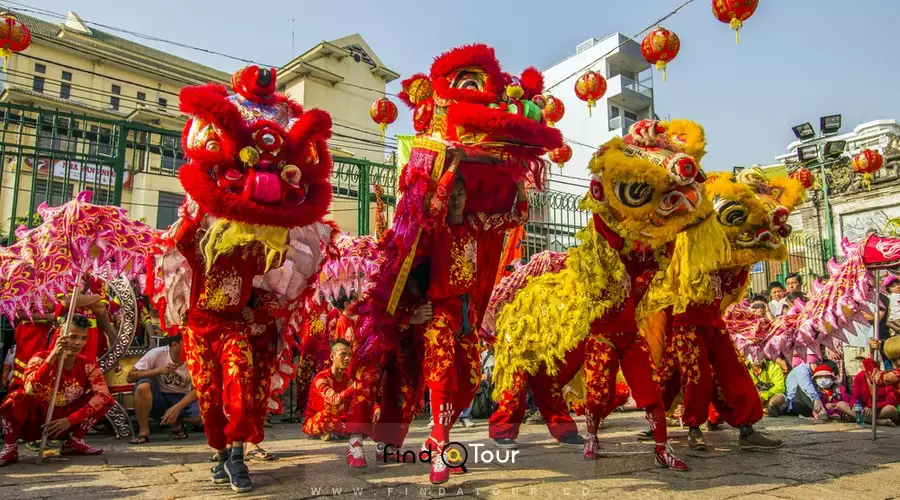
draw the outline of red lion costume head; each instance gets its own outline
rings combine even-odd
[[[515,179],[530,173],[535,184],[540,184],[546,163],[539,157],[562,145],[562,136],[558,130],[547,125],[543,115],[543,77],[536,68],[527,68],[519,77],[503,72],[492,48],[482,44],[475,44],[452,49],[435,59],[429,75],[417,74],[404,81],[400,97],[414,112],[414,127],[419,135],[441,140],[466,150],[468,162],[499,164]],[[464,178],[472,175],[463,168]]]
[[[237,71],[232,78],[232,86],[236,94],[229,94],[225,86],[214,84],[183,88],[180,94],[181,110],[191,116],[183,131],[183,146],[189,160],[180,170],[179,176],[186,191],[204,212],[218,218],[258,225],[288,228],[307,225],[319,221],[327,212],[332,193],[329,180],[332,164],[325,141],[331,136],[331,117],[323,111],[315,109],[307,111],[287,97],[276,93],[276,70],[251,66]]]

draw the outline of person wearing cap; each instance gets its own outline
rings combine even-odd
[[[826,362],[816,366],[813,372],[813,379],[819,391],[824,412],[812,415],[819,420],[840,420],[844,417],[851,422],[855,415],[849,403],[850,398],[846,391],[837,381],[835,373],[837,366],[830,362]]]
[[[763,359],[761,360],[753,360],[749,365],[749,373],[757,389],[762,404],[770,414],[769,408],[774,408],[775,412],[785,404],[785,379],[784,374],[780,366],[774,362]]]

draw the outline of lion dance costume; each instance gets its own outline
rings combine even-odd
[[[431,481],[438,484],[448,480],[450,471],[441,456],[449,439],[450,428],[473,398],[480,377],[479,348],[477,330],[497,275],[507,231],[523,224],[527,216],[527,202],[515,186],[524,180],[540,188],[547,164],[540,157],[563,143],[560,133],[547,125],[542,113],[543,78],[535,68],[526,69],[519,77],[502,71],[492,48],[478,44],[453,49],[436,58],[428,75],[417,74],[404,81],[401,99],[413,109],[415,136],[409,161],[402,171],[399,188],[402,195],[391,230],[378,242],[383,259],[370,291],[360,304],[360,345],[351,368],[361,386],[352,403],[348,425],[353,433],[348,451],[348,464],[358,467],[366,466],[360,436],[367,433],[383,444],[401,445],[420,398],[422,381],[429,387],[435,426],[425,445],[433,454]],[[465,185],[466,199],[462,224],[451,224],[446,221],[453,184],[461,178]],[[408,324],[417,306],[426,301],[433,303],[433,319],[422,325]],[[369,415],[380,386],[382,396],[381,419],[372,430]],[[454,163],[452,150],[463,150],[465,157]]]
[[[685,120],[665,123],[645,119],[633,125],[627,137],[612,139],[598,150],[588,165],[592,175],[590,190],[580,206],[593,212],[593,219],[577,236],[580,244],[566,253],[545,252],[534,257],[530,262],[502,281],[493,304],[496,326],[494,396],[500,405],[491,420],[492,436],[514,437],[518,431],[527,382],[556,439],[578,431],[569,414],[563,389],[582,369],[588,437],[584,444],[584,458],[593,460],[599,458],[598,424],[614,410],[616,402],[616,375],[620,367],[638,406],[645,409],[656,439],[656,464],[680,471],[688,468],[668,447],[663,407],[657,375],[646,340],[638,331],[639,320],[677,301],[682,295],[693,296],[691,282],[726,254],[720,228],[711,220],[712,204],[703,193],[700,163],[706,145],[701,127]],[[675,247],[687,247],[683,261],[669,262]]]
[[[330,135],[331,121],[327,113],[317,110],[306,111],[286,97],[276,93],[276,71],[251,66],[235,73],[232,78],[233,95],[223,86],[214,84],[184,88],[180,95],[181,110],[191,116],[184,129],[183,145],[189,161],[180,170],[180,178],[188,196],[175,223],[162,238],[162,254],[156,258],[155,277],[162,282],[149,292],[167,325],[179,325],[184,335],[188,366],[197,392],[209,445],[219,451],[219,464],[212,470],[215,482],[230,482],[236,492],[251,489],[249,473],[243,459],[242,441],[262,441],[262,423],[268,410],[278,406],[271,386],[283,391],[286,376],[290,376],[291,339],[277,337],[280,326],[298,304],[303,304],[335,232],[333,225],[322,222],[331,200],[331,161],[325,142]],[[230,454],[225,447],[234,444]]]
[[[785,178],[769,180],[757,167],[736,175],[726,174],[711,176],[705,183],[706,194],[712,199],[716,212],[716,222],[722,227],[729,244],[729,256],[719,269],[712,270],[700,283],[706,293],[700,300],[692,301],[682,310],[669,311],[666,330],[665,353],[660,363],[660,375],[668,408],[681,387],[684,395],[682,421],[689,429],[689,445],[695,449],[706,449],[699,426],[708,420],[710,402],[714,400],[720,415],[728,424],[741,429],[741,447],[745,449],[770,449],[780,447],[781,443],[754,431],[753,424],[762,418],[762,406],[744,360],[738,353],[722,319],[725,309],[744,295],[749,284],[749,273],[752,265],[761,261],[784,261],[787,257],[786,239],[792,231],[787,219],[791,210],[802,201],[803,189],[799,182]]]

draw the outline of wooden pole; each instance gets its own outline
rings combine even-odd
[[[45,423],[42,430],[42,437],[39,452],[37,459],[37,465],[41,465],[49,436],[47,430],[51,421],[56,405],[56,399],[61,379],[62,371],[65,359],[65,352],[63,351],[57,360],[57,367],[55,380],[48,407],[47,415],[45,419]],[[76,279],[74,291],[69,303],[65,330],[61,331],[57,341],[62,340],[64,335],[68,335],[69,328],[74,315],[79,292],[81,285],[82,276],[80,273]]]
[[[880,269],[874,269],[875,295],[874,324],[873,337],[877,342],[880,338],[880,331],[879,326],[880,320],[879,316],[880,304],[879,288]],[[877,440],[877,419],[878,415],[877,404],[877,388],[874,378],[872,380],[872,440]],[[880,364],[879,350],[875,350],[872,356],[876,363]],[[879,371],[882,367],[878,366]]]

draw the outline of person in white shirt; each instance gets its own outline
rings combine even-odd
[[[786,291],[784,285],[776,281],[769,284],[769,293],[770,297],[769,308],[770,312],[773,317],[777,317],[782,315],[785,302],[785,295]]]
[[[892,330],[895,335],[900,334],[900,276],[890,274],[883,280],[882,284],[885,292],[888,296],[889,305],[888,306],[888,327]]]
[[[160,418],[163,425],[172,425],[172,439],[186,439],[187,435],[183,425],[185,418],[196,421],[199,415],[199,407],[186,364],[182,359],[182,335],[168,336],[164,341],[164,346],[151,349],[136,363],[127,376],[128,383],[134,383],[135,411],[139,428],[138,434],[130,444],[143,444],[149,442],[149,417]]]

